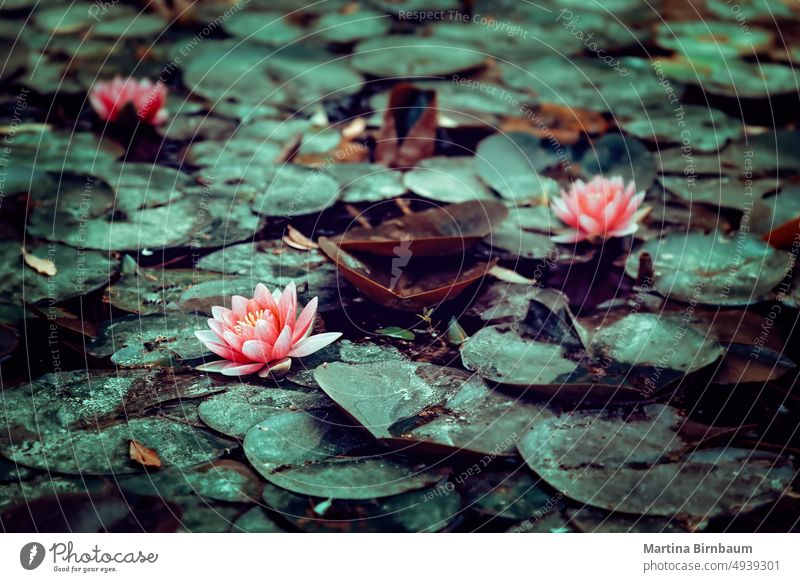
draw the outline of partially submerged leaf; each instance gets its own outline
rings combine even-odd
[[[371,299],[379,304],[396,309],[415,311],[453,299],[474,283],[482,279],[497,260],[485,261],[466,258],[458,263],[443,266],[435,257],[426,262],[424,257],[414,258],[404,253],[393,258],[373,257],[348,253],[325,237],[321,237],[318,242],[322,251],[333,260],[343,277],[349,281]]]
[[[162,462],[156,451],[135,440],[130,440],[129,447],[129,455],[131,460],[145,467],[158,468],[162,468]]]
[[[347,230],[341,237],[332,240],[344,251],[361,251],[389,257],[436,256],[463,253],[489,235],[493,230],[508,213],[507,208],[498,201],[474,201],[449,205],[406,215],[385,222],[377,227],[368,229],[361,227]]]

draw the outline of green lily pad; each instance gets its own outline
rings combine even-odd
[[[559,149],[552,150],[545,146],[541,139],[528,133],[512,132],[505,134],[495,134],[486,138],[479,143],[476,153],[476,165],[478,176],[504,198],[517,201],[545,201],[559,192],[558,184],[552,179],[539,174],[542,170],[559,163]],[[561,149],[562,156],[567,154]]]
[[[547,333],[523,322],[490,326],[480,329],[461,346],[461,357],[463,365],[487,381],[572,403],[607,402],[611,400],[638,401],[645,394],[651,393],[654,388],[645,381],[652,376],[645,374],[630,374],[630,367],[613,360],[599,361],[591,354],[586,354],[572,347],[572,338],[567,337],[558,343],[548,343]],[[659,387],[675,379],[677,372],[663,369],[661,373],[654,381]],[[556,316],[550,314],[550,319],[556,320]]]
[[[219,279],[219,275],[192,269],[150,269],[140,268],[130,256],[126,255],[122,260],[121,276],[107,291],[108,301],[116,308],[141,315],[161,314],[167,311],[172,303],[178,300],[183,292],[195,285],[202,282]]]
[[[233,445],[228,441],[177,422],[158,417],[132,418],[105,425],[92,424],[79,428],[52,421],[48,422],[47,429],[37,418],[37,412],[31,409],[28,395],[28,403],[20,403],[17,410],[11,410],[10,398],[6,398],[4,409],[0,409],[8,431],[0,435],[0,451],[8,458],[25,466],[62,473],[84,475],[121,474],[139,472],[143,468],[129,458],[129,442],[134,440],[156,451],[164,467],[187,467],[210,461],[220,456]],[[49,406],[58,405],[51,399],[44,402]]]
[[[171,501],[178,501],[196,496],[209,500],[237,503],[257,503],[260,499],[263,482],[257,474],[244,464],[230,460],[222,460],[186,469],[172,468],[157,472],[123,477],[117,481],[122,490],[136,494],[155,496]]]
[[[658,181],[668,190],[690,204],[701,203],[719,207],[744,211],[760,200],[765,194],[776,190],[781,184],[774,179],[751,179],[746,183],[735,179],[729,176],[699,178],[695,177],[661,176]]]
[[[483,64],[485,57],[483,53],[466,45],[412,36],[394,36],[375,38],[361,42],[356,45],[352,63],[356,69],[376,77],[402,77],[447,75],[479,67]]]
[[[637,275],[640,253],[649,253],[652,258],[654,267],[654,289],[664,296],[675,300],[715,305],[746,305],[763,300],[767,294],[783,280],[788,260],[785,254],[774,249],[758,239],[744,233],[738,233],[731,237],[715,232],[707,234],[693,232],[687,234],[677,233],[668,235],[665,239],[649,241],[629,256],[626,265],[626,273],[634,279]]]
[[[281,216],[290,217],[319,212],[331,206],[337,201],[339,193],[339,183],[324,172],[319,170],[293,165],[285,165],[275,169],[270,182],[265,191],[254,199],[252,203],[252,210],[260,215],[275,217]]]
[[[682,105],[677,112],[674,105],[649,108],[646,116],[638,117],[620,121],[620,126],[628,133],[642,139],[662,145],[673,144],[682,144],[696,152],[715,152],[721,149],[730,141],[738,139],[744,135],[744,128],[741,122],[719,110],[697,105]]]
[[[532,469],[550,485],[575,501],[611,511],[647,515],[674,516],[681,514],[706,518],[729,512],[746,511],[777,499],[793,477],[794,471],[787,461],[771,454],[732,448],[691,451],[691,447],[678,433],[683,420],[675,409],[662,405],[651,405],[638,412],[627,415],[613,414],[599,415],[595,412],[577,412],[536,422],[519,443],[520,453]]]
[[[377,532],[430,532],[441,531],[459,520],[461,498],[452,483],[443,482],[428,488],[375,499],[330,499],[303,496],[269,485],[264,488],[263,496],[265,503],[277,513],[300,529],[307,532],[358,532],[362,533]]]
[[[515,440],[535,416],[549,413],[545,408],[492,391],[478,378],[457,369],[407,361],[392,360],[370,364],[352,365],[333,363],[315,370],[315,379],[326,393],[377,438],[398,443],[421,442],[433,449],[457,449],[492,455],[507,455],[513,451]]]
[[[37,258],[52,261],[57,271],[52,277],[38,272],[25,263],[22,255],[20,243],[8,241],[0,243],[0,260],[7,266],[6,275],[0,284],[0,289],[6,301],[34,303],[45,301],[58,302],[88,293],[106,284],[117,273],[118,263],[112,257],[100,252],[80,250],[60,244],[28,243],[26,248],[27,252]]]
[[[580,161],[581,172],[587,180],[596,175],[601,175],[607,179],[620,175],[626,183],[633,179],[636,185],[636,191],[640,192],[648,190],[655,180],[657,172],[655,160],[647,148],[639,141],[632,137],[626,137],[619,134],[608,134],[593,142]]]
[[[673,50],[690,57],[731,59],[740,56],[752,56],[770,46],[773,40],[772,34],[768,31],[748,26],[748,34],[743,34],[740,24],[708,21],[698,21],[662,23],[658,28],[656,39],[657,44],[663,48]]]
[[[389,29],[392,22],[391,18],[382,13],[363,9],[345,12],[330,12],[320,17],[314,24],[313,28],[315,37],[319,37],[328,42],[341,43],[351,43],[364,39],[382,37]]]
[[[608,55],[606,61],[594,58],[569,58],[550,56],[521,62],[501,63],[500,68],[504,82],[513,88],[536,93],[538,102],[548,103],[597,111],[609,111],[617,118],[625,118],[642,114],[650,106],[662,102],[665,98],[664,90],[648,61],[632,57],[612,57]]]
[[[384,497],[424,488],[442,479],[448,470],[441,468],[429,469],[423,464],[412,465],[401,458],[372,453],[358,454],[372,445],[372,439],[358,428],[354,427],[339,413],[329,408],[320,411],[288,412],[272,416],[249,430],[244,441],[245,455],[257,471],[271,483],[295,493],[326,498],[360,500]]]
[[[407,190],[403,183],[403,176],[400,172],[389,169],[379,164],[357,163],[340,163],[331,165],[328,172],[342,187],[341,200],[348,203],[376,202],[393,198],[403,195]]]
[[[280,13],[274,12],[260,12],[255,13],[245,11],[236,14],[224,21],[223,27],[227,33],[242,39],[277,47],[293,43],[301,39],[304,33],[303,28],[291,22]]]
[[[256,105],[266,102],[273,105],[283,103],[287,98],[284,89],[270,78],[267,71],[267,54],[262,46],[252,43],[237,42],[233,43],[221,42],[205,43],[193,50],[187,58],[182,60],[183,80],[192,92],[212,102],[228,100]]]
[[[796,91],[796,81],[794,71],[790,66],[768,62],[754,63],[739,60],[735,62],[735,66],[731,66],[728,59],[692,56],[687,58],[660,61],[664,73],[669,79],[683,83],[698,85],[705,91],[713,95],[719,95],[739,99],[756,99],[790,94]]]
[[[228,387],[224,392],[201,401],[198,411],[201,420],[211,428],[225,435],[243,440],[248,430],[259,423],[274,415],[286,412],[319,409],[333,406],[333,402],[319,391],[307,391],[291,385],[273,386],[250,384],[236,384]]]
[[[544,490],[536,484],[539,480],[523,467],[513,471],[495,471],[484,475],[480,474],[464,479],[466,501],[469,508],[484,516],[520,520],[528,518],[540,518],[549,511],[558,506],[559,501],[563,496],[558,497]]]
[[[602,327],[592,336],[590,348],[596,356],[611,358],[615,361],[633,366],[638,365],[659,366],[688,373],[698,370],[718,360],[725,351],[722,346],[695,328],[687,325],[677,318],[647,313],[630,314],[611,324]]]
[[[486,185],[479,179],[474,157],[436,157],[425,159],[413,169],[405,173],[403,180],[406,188],[426,199],[448,204],[466,202],[473,200],[485,200],[494,199],[494,196]]]
[[[88,353],[100,357],[111,357],[112,361],[123,367],[173,366],[182,360],[189,360],[212,355],[196,338],[194,332],[208,329],[206,318],[200,316],[181,313],[166,313],[147,316],[129,316],[112,321],[105,325],[88,349]]]

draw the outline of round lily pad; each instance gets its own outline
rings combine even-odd
[[[322,392],[303,390],[290,385],[283,387],[242,384],[228,386],[224,392],[206,399],[199,405],[198,413],[203,422],[218,432],[242,440],[250,428],[272,416],[284,412],[317,409],[334,405]]]
[[[339,190],[339,183],[322,170],[293,165],[286,165],[277,168],[274,172],[265,192],[257,196],[252,203],[252,209],[256,214],[276,217],[280,216],[289,217],[319,212],[334,204],[338,200]]]
[[[628,133],[641,139],[665,145],[670,144],[680,144],[697,152],[715,152],[721,149],[730,141],[740,138],[744,133],[743,123],[719,110],[697,105],[684,105],[676,112],[674,106],[665,105],[660,107],[649,107],[646,116],[638,116],[620,121],[621,127]]]
[[[33,258],[52,262],[56,272],[52,276],[38,271],[30,266],[32,259],[26,262],[23,257],[21,244],[17,242],[6,241],[0,243],[0,258],[7,267],[5,276],[0,284],[0,288],[6,301],[36,303],[46,300],[58,302],[88,293],[104,285],[117,273],[118,262],[105,253],[75,249],[61,244],[28,243],[25,250]]]
[[[690,373],[706,366],[719,359],[724,351],[721,345],[695,328],[685,324],[679,319],[647,313],[634,313],[626,316],[610,325],[604,326],[593,335],[590,348],[597,355],[613,358],[615,361],[632,365],[659,366]]]
[[[557,194],[559,189],[555,181],[538,173],[549,167],[557,165],[566,153],[560,147],[553,150],[545,146],[541,139],[528,133],[512,132],[505,134],[495,134],[486,138],[479,143],[476,153],[476,162],[477,172],[481,179],[499,193],[502,197],[520,202],[525,201],[545,200]]]
[[[701,20],[697,21],[663,23],[659,26],[656,36],[656,42],[663,48],[670,49],[691,57],[695,56],[717,58],[730,58],[738,56],[752,56],[756,53],[770,46],[773,40],[771,32],[753,27],[748,27],[748,34],[743,34],[739,24]]]
[[[458,522],[460,517],[461,499],[453,484],[448,482],[442,482],[428,488],[375,499],[332,499],[302,496],[268,484],[264,489],[263,496],[265,502],[273,511],[305,532],[356,532],[360,533],[381,532],[431,532],[440,531]]]
[[[497,456],[510,454],[519,435],[529,424],[532,417],[548,413],[545,408],[493,392],[478,378],[456,369],[402,360],[389,361],[355,365],[335,362],[315,369],[315,379],[326,393],[377,438],[390,442],[407,443],[420,442],[432,449],[456,449]]]
[[[652,258],[654,267],[654,278],[653,287],[663,296],[686,302],[696,302],[713,305],[745,305],[763,300],[767,294],[783,280],[788,263],[786,255],[756,238],[744,233],[727,236],[717,232],[706,234],[693,232],[687,234],[679,233],[671,234],[663,239],[649,241],[630,255],[626,264],[626,273],[633,278],[637,277],[640,253],[649,253]]]
[[[342,189],[341,196],[342,202],[351,203],[376,202],[400,196],[406,192],[406,188],[403,183],[403,176],[400,172],[389,169],[379,164],[357,163],[340,163],[331,165],[328,172],[340,185]]]
[[[464,481],[466,502],[468,507],[484,516],[520,520],[528,518],[540,518],[558,505],[561,496],[557,497],[537,485],[538,479],[523,467],[513,471],[498,471],[467,477]]]
[[[255,13],[244,11],[224,20],[223,28],[227,32],[236,37],[277,47],[293,43],[300,39],[304,33],[303,29],[286,18],[281,13],[273,12],[259,12]]]
[[[343,13],[339,12],[331,12],[322,16],[315,22],[313,27],[315,36],[328,42],[341,43],[349,43],[368,38],[376,38],[384,35],[391,26],[391,18],[385,14],[369,10],[360,9]]]
[[[425,159],[413,169],[405,173],[403,180],[405,187],[423,198],[449,204],[478,200],[489,200],[495,198],[488,187],[479,179],[474,157],[435,157]]]
[[[626,137],[620,134],[608,134],[593,142],[584,154],[580,162],[581,173],[588,179],[596,175],[602,175],[606,180],[620,175],[626,183],[631,180],[635,181],[637,193],[648,190],[656,178],[656,164],[652,154],[639,140],[630,136]]]
[[[135,441],[156,452],[163,466],[187,467],[215,459],[232,446],[230,442],[180,423],[159,417],[132,418],[102,425],[92,424],[78,428],[50,421],[46,426],[37,421],[36,411],[31,409],[30,396],[26,402],[21,403],[12,414],[8,397],[3,408],[4,425],[14,430],[13,438],[7,434],[0,435],[0,450],[8,458],[25,466],[63,473],[86,475],[136,473],[143,468],[129,457],[130,441]]]
[[[356,46],[352,62],[356,69],[377,77],[402,77],[447,75],[481,66],[486,58],[482,52],[465,45],[433,39],[429,39],[413,36],[394,36],[375,38],[361,42]]]
[[[159,367],[175,365],[178,361],[199,358],[210,353],[195,337],[194,332],[208,329],[206,319],[201,316],[179,313],[167,313],[147,316],[131,316],[111,321],[103,327],[100,333],[93,341],[88,352],[99,357],[111,356],[112,361],[123,367],[155,366]]]
[[[423,488],[439,481],[448,472],[444,468],[427,469],[424,464],[412,465],[399,458],[374,453],[358,454],[371,446],[372,439],[333,409],[310,412],[288,412],[272,416],[247,431],[244,443],[245,454],[256,470],[270,482],[291,492],[325,498],[344,499],[370,499],[394,495]]]
[[[123,490],[137,494],[155,496],[172,501],[177,501],[197,496],[204,499],[235,503],[254,503],[259,501],[263,486],[263,482],[257,474],[244,464],[230,460],[221,460],[185,469],[171,468],[158,472],[124,477],[116,481]]]
[[[695,450],[679,434],[683,419],[675,409],[662,405],[652,405],[631,414],[578,412],[537,422],[519,443],[519,450],[530,467],[551,486],[576,501],[611,511],[636,514],[671,516],[686,514],[698,518],[708,518],[728,512],[746,511],[777,499],[792,479],[794,471],[786,460],[771,454],[734,448]]]

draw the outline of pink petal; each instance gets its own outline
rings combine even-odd
[[[258,372],[265,366],[260,361],[259,363],[247,364],[229,364],[221,370],[221,374],[228,376],[242,376]]]
[[[219,339],[218,341],[223,341],[225,331],[230,331],[230,329],[218,320],[214,319],[208,319],[208,324],[210,329],[216,334]]]
[[[256,287],[254,295],[255,300],[260,304],[261,308],[273,313],[277,312],[277,303],[272,295],[264,284],[259,283]]]
[[[286,323],[293,324],[296,316],[296,306],[297,302],[296,287],[293,281],[287,285],[282,294],[278,303],[278,313],[280,314],[279,325],[282,328],[288,324]]]
[[[337,332],[330,332],[307,337],[293,347],[287,355],[291,357],[305,357],[327,346],[341,337],[342,334]]]
[[[194,369],[199,371],[220,372],[231,363],[226,360],[218,360],[216,361],[208,362],[203,364]]]
[[[270,360],[279,360],[287,356],[292,348],[292,330],[288,326],[283,328],[274,345]]]
[[[242,353],[253,361],[266,363],[270,361],[273,349],[272,345],[268,344],[268,343],[256,340],[250,340],[243,343]]]
[[[550,237],[554,242],[561,243],[574,243],[579,242],[587,238],[585,234],[580,231],[573,231]]]
[[[305,307],[296,320],[292,337],[293,342],[299,341],[306,333],[310,328],[313,322],[314,317],[316,313],[318,302],[318,298],[314,297]]]
[[[255,338],[261,341],[267,342],[271,345],[274,344],[279,334],[277,323],[272,316],[268,318],[261,319],[256,322],[255,331]]]
[[[243,319],[246,315],[248,310],[248,300],[243,297],[238,295],[234,295],[231,299],[232,311],[239,319]]]
[[[237,351],[241,351],[241,347],[246,338],[243,337],[231,331],[224,331],[223,337],[228,346]]]
[[[241,362],[247,360],[240,353],[227,346],[221,344],[208,342],[210,343],[202,343],[205,347],[215,354],[229,361],[233,362],[237,361]]]
[[[209,343],[220,343],[221,339],[216,333],[210,330],[199,330],[194,332],[196,337],[200,342],[204,344]]]

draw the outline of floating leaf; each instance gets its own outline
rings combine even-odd
[[[654,270],[653,287],[662,295],[675,300],[715,305],[745,305],[763,300],[768,292],[782,281],[787,267],[786,256],[746,233],[740,232],[731,237],[715,232],[708,234],[693,232],[688,234],[674,233],[663,239],[647,242],[629,257],[626,264],[626,273],[635,279],[640,253],[649,253],[653,260]]]
[[[411,465],[402,459],[378,454],[357,454],[370,446],[371,439],[334,410],[326,409],[312,412],[288,412],[272,416],[249,430],[244,440],[244,451],[249,461],[262,476],[273,484],[295,493],[333,499],[370,499],[394,495],[423,488],[441,480],[447,471],[441,468],[428,469],[422,464]]]
[[[131,460],[145,467],[160,468],[162,467],[162,462],[156,451],[135,440],[131,440],[129,444],[129,455]]]
[[[684,514],[703,519],[729,512],[747,511],[778,498],[793,477],[794,471],[785,460],[770,454],[733,448],[692,451],[679,433],[683,420],[675,409],[661,405],[651,405],[636,413],[599,415],[593,412],[578,412],[534,422],[532,429],[520,440],[519,449],[529,466],[550,485],[575,501],[608,510],[641,515],[672,516]]]
[[[485,57],[481,52],[461,44],[411,36],[391,36],[362,41],[356,47],[352,62],[356,69],[377,77],[409,77],[446,75],[482,66]],[[436,58],[431,58],[432,51],[437,54]]]
[[[471,201],[428,210],[407,215],[387,221],[375,228],[360,227],[347,230],[343,236],[334,241],[342,249],[348,251],[361,251],[389,257],[410,258],[414,256],[423,257],[462,253],[491,233],[498,223],[506,216],[508,211],[504,205],[496,201]]]
[[[369,364],[351,365],[336,362],[316,369],[315,378],[326,393],[377,438],[403,446],[403,450],[408,450],[408,443],[422,443],[424,449],[443,450],[454,449],[496,456],[511,454],[516,440],[534,416],[550,414],[545,408],[490,390],[480,379],[453,368],[403,361],[387,361]]]
[[[363,255],[357,256],[346,252],[327,238],[321,237],[318,242],[322,251],[334,261],[342,276],[375,302],[396,309],[415,311],[436,305],[456,297],[468,287],[482,278],[494,265],[495,261],[486,262],[467,258],[460,264],[443,266],[438,262],[435,267],[420,257],[416,260],[408,255],[401,255],[393,259]]]

